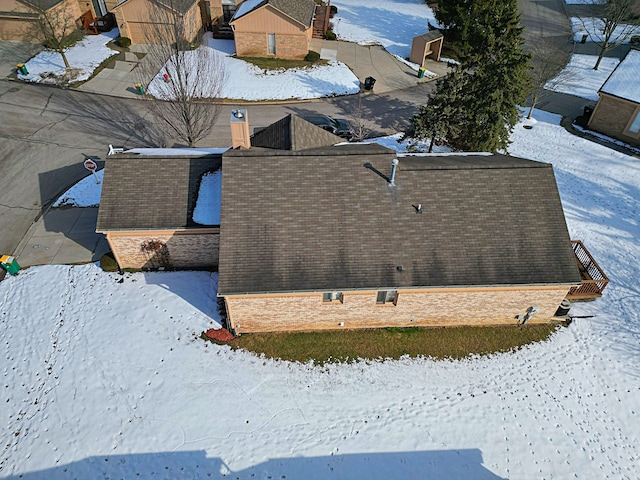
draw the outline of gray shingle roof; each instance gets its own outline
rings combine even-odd
[[[271,149],[288,150],[293,150],[295,151],[328,146],[343,142],[343,139],[312,124],[301,118],[294,115],[287,115],[287,116],[254,134],[251,139],[251,143],[252,147],[259,147]]]
[[[622,61],[615,68],[599,91],[640,104],[640,50],[630,50]]]
[[[219,294],[427,287],[552,284],[576,284],[580,281],[551,165],[507,156],[401,156],[394,188],[387,182],[395,152],[376,145],[343,145],[299,152],[229,151],[223,157],[224,181],[222,198]],[[423,213],[415,213],[417,204],[422,204]]]
[[[268,4],[279,10],[305,26],[309,27],[312,25],[315,8],[315,2],[312,0],[245,0],[238,8],[232,20],[232,22],[263,6]]]
[[[124,154],[110,157],[106,160],[102,191],[97,223],[97,231],[110,231],[138,229],[162,229],[198,227],[192,220],[200,179],[205,172],[218,170],[221,165],[221,155],[202,156],[197,158],[181,157],[164,157],[129,155]]]

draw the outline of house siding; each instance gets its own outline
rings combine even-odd
[[[631,101],[625,100],[602,93],[600,93],[600,98],[596,107],[589,121],[588,128],[618,139],[635,146],[640,146],[640,138],[632,136],[625,132],[630,122],[640,109],[640,105]]]
[[[122,232],[106,232],[107,240],[118,263],[121,268],[149,269],[162,267],[171,268],[214,268],[218,266],[219,240],[219,228],[181,231],[142,231],[126,233]],[[160,242],[167,248],[159,253],[144,251],[143,244],[150,241]]]
[[[258,332],[372,328],[377,327],[442,326],[516,324],[516,315],[525,314],[528,307],[537,306],[540,310],[530,318],[529,323],[544,323],[550,321],[570,288],[558,287],[489,288],[479,289],[438,289],[415,291],[399,290],[396,304],[376,305],[376,291],[358,292],[343,292],[343,302],[322,303],[322,293],[279,295],[235,295],[225,296],[230,327],[237,333]]]
[[[238,56],[271,56],[268,51],[268,33],[275,34],[276,42],[276,57],[283,58],[300,59],[307,55],[312,32],[311,28],[307,28],[275,9],[267,5],[236,20],[232,23],[234,31],[236,50]]]
[[[34,11],[20,2],[9,0],[2,9],[4,13],[0,19],[0,39],[7,40],[32,41],[33,42],[44,40],[35,21],[30,19],[12,16],[12,12],[29,13]],[[59,15],[61,19],[65,17],[67,18],[65,34],[71,34],[78,26],[77,21],[83,13],[79,4],[76,0],[67,0],[59,4],[49,10],[49,14],[54,18]],[[63,26],[59,30],[58,35],[62,34]]]
[[[163,32],[167,32],[171,33],[171,29],[167,30],[166,26],[154,23],[150,12],[157,8],[164,8],[148,0],[138,0],[123,4],[114,11],[121,35],[130,38],[133,43],[158,43],[159,39],[155,38],[154,32],[159,29]],[[189,41],[195,40],[199,32],[202,28],[202,17],[199,4],[195,3],[187,12],[183,18],[185,25],[185,39]]]

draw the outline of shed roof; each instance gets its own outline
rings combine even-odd
[[[192,220],[200,179],[205,172],[218,170],[221,165],[221,155],[185,156],[151,156],[120,154],[106,158],[101,198],[97,222],[97,231],[144,230],[198,227]]]
[[[413,38],[422,38],[424,41],[429,42],[436,40],[443,37],[443,34],[438,30],[432,30],[428,32],[428,33],[420,35],[419,36]]]
[[[303,25],[309,28],[312,24],[316,3],[312,0],[244,0],[239,6],[231,21],[232,22],[266,5],[270,5],[279,10]]]
[[[640,103],[640,50],[630,50],[622,61],[619,63],[599,91],[637,103]]]
[[[223,295],[249,293],[468,286],[576,284],[580,281],[551,165],[502,155],[484,156],[401,156],[394,188],[389,185],[388,178],[395,152],[377,145],[350,144],[296,152],[245,152],[229,151],[223,156],[224,184],[222,197],[219,293]],[[423,213],[416,213],[420,203]]]

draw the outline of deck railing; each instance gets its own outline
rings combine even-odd
[[[604,272],[580,240],[572,240],[572,245],[581,275],[582,282],[581,286],[576,287],[572,287],[567,296],[567,297],[572,300],[601,298],[602,292],[609,282],[608,278]]]

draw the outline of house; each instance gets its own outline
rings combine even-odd
[[[588,128],[635,146],[640,146],[640,50],[631,49],[614,70],[598,92],[599,99],[588,123]]]
[[[548,322],[571,288],[581,284],[581,278],[567,230],[552,165],[501,155],[467,154],[441,155],[402,155],[376,144],[338,144],[332,139],[314,139],[308,128],[301,129],[292,116],[283,136],[277,123],[253,136],[250,148],[228,150],[223,156],[223,177],[218,295],[225,298],[230,328],[237,333],[397,326],[515,324],[519,321]]]
[[[316,4],[313,0],[246,0],[237,7],[233,17],[229,23],[233,30],[237,56],[276,57],[280,58],[299,59],[304,58],[309,50],[309,41],[313,35],[313,26]]]
[[[104,233],[114,256],[120,268],[152,269],[163,268],[216,268],[218,261],[219,224],[199,224],[194,219],[200,185],[205,175],[220,172],[221,164],[221,152],[194,151],[190,154],[176,154],[171,149],[157,152],[141,149],[139,155],[136,150],[109,156],[106,162],[96,231]]]
[[[578,298],[596,298],[608,281],[582,243],[570,241],[552,165],[504,155],[476,154],[401,154],[377,144],[350,143],[292,114],[251,135],[246,111],[236,109],[231,117],[233,148],[219,153],[134,155],[134,150],[107,158],[97,230],[105,234],[119,265],[124,268],[218,268],[218,296],[225,298],[229,328],[237,333],[382,327],[484,325],[549,322],[568,293]],[[195,215],[207,173],[223,176],[216,222],[199,222]]]
[[[27,0],[0,0],[0,39],[7,40],[34,41],[43,41],[37,23],[39,16],[38,12],[42,10],[60,26],[60,31],[70,33],[75,30],[83,11],[87,9],[84,2],[76,0],[35,0],[31,3]]]
[[[130,38],[133,43],[149,44],[166,41],[166,37],[174,35],[174,28],[169,26],[176,20],[182,24],[176,29],[184,38],[171,40],[185,40],[189,42],[196,40],[203,27],[203,15],[206,19],[206,12],[200,0],[123,0],[113,8],[121,36]]]

